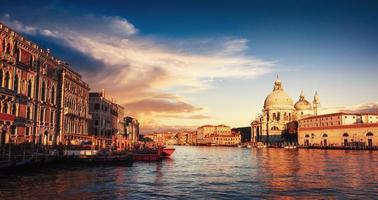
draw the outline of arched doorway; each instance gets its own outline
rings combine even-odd
[[[372,132],[368,132],[366,135],[367,139],[367,143],[368,147],[372,147],[373,145],[373,140],[372,142],[373,134]]]
[[[343,135],[343,144],[344,146],[348,146],[348,140],[349,134],[347,133],[343,133],[342,137]]]
[[[327,140],[328,136],[325,132],[322,136],[323,140],[323,146],[327,146],[328,145]]]

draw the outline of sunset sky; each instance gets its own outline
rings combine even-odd
[[[117,103],[124,105],[127,113],[140,119],[143,131],[154,129],[172,127],[194,127],[205,124],[226,124],[234,127],[249,126],[250,122],[261,111],[265,97],[271,92],[277,73],[286,91],[296,102],[302,89],[307,99],[311,101],[316,90],[320,94],[322,107],[343,107],[353,110],[378,108],[378,1],[270,1],[214,1],[110,1],[32,1],[5,0],[0,3],[0,21],[21,33],[44,48],[50,48],[54,56],[66,61],[75,69],[80,72],[93,90],[105,89],[108,95],[116,99]]]

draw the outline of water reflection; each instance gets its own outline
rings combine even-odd
[[[19,175],[4,176],[0,177],[0,199],[53,199],[57,198],[82,199],[92,199],[159,198],[194,198],[235,199],[259,197],[274,198],[306,197],[318,198],[322,197],[333,198],[350,198],[373,197],[378,193],[378,152],[357,151],[317,150],[257,149],[249,149],[218,147],[191,147],[183,146],[178,147],[172,159],[165,160],[161,163],[136,163],[131,167],[105,167],[87,168],[81,167],[75,168],[63,167],[47,169]]]

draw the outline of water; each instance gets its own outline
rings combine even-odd
[[[310,150],[302,149],[298,150],[276,149],[245,149],[230,147],[200,147],[178,146],[171,160],[166,160],[161,163],[136,163],[131,167],[97,167],[93,168],[73,167],[66,167],[52,168],[15,175],[0,176],[0,199],[123,199],[127,198],[132,199],[235,199],[270,198],[285,198],[289,197],[304,198],[330,198],[335,199],[354,198],[378,198],[378,152],[360,151],[325,150]]]

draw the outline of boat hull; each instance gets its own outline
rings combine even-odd
[[[175,149],[173,148],[164,148],[162,151],[162,156],[165,157],[169,157],[174,153]]]

